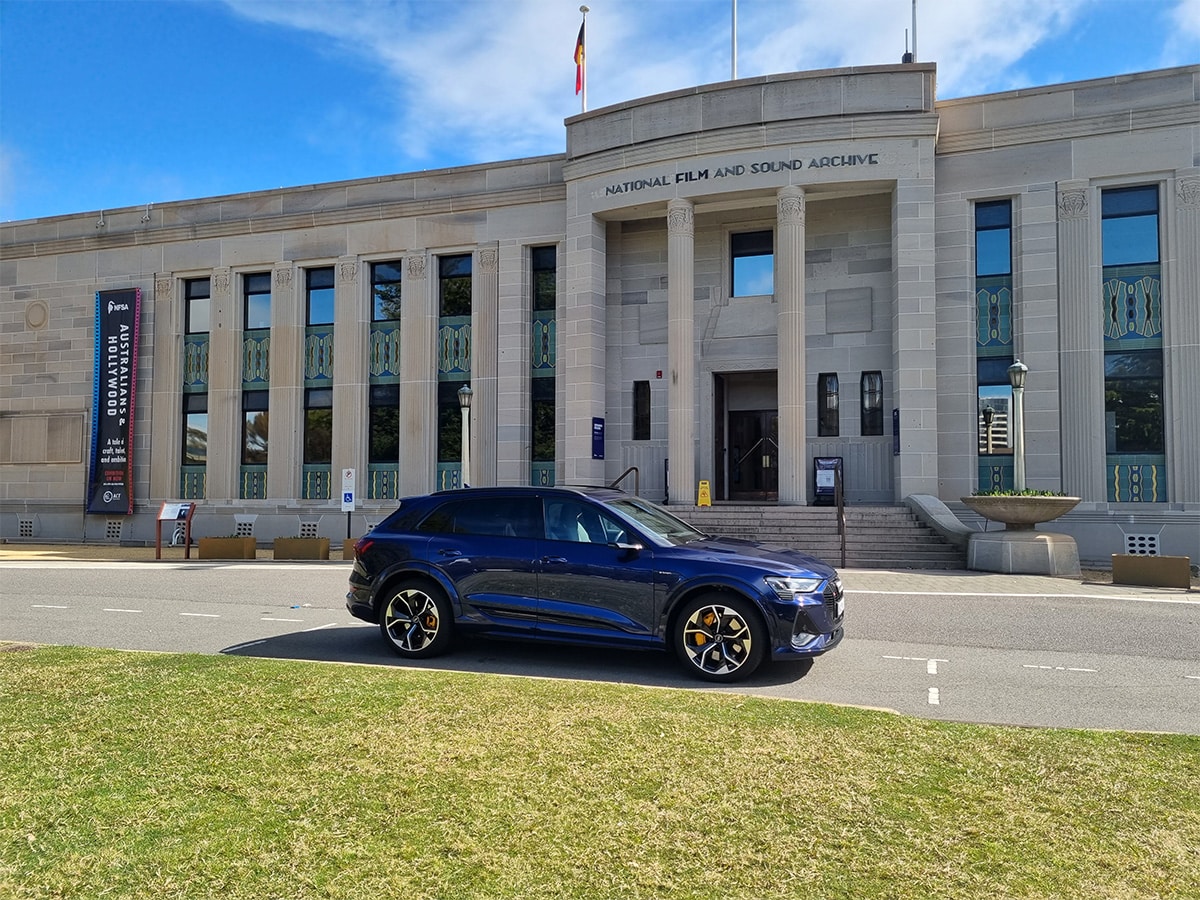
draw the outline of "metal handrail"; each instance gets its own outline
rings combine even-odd
[[[835,494],[837,510],[838,526],[841,548],[841,567],[845,569],[846,563],[847,543],[845,509],[841,468],[837,467],[834,471],[835,477]]]
[[[640,473],[637,466],[630,466],[616,479],[610,484],[610,488],[616,489],[625,478],[632,473],[634,476],[634,490],[635,496],[640,496]]]

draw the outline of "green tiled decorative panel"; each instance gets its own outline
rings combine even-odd
[[[531,325],[531,363],[534,376],[554,374],[556,355],[556,317],[553,311],[535,313]]]
[[[398,466],[391,464],[368,464],[368,499],[377,500],[392,500],[397,499],[397,489],[399,474]]]
[[[443,317],[439,320],[438,341],[438,377],[443,380],[461,380],[465,376],[469,376],[471,371],[471,330],[470,317]]]
[[[1104,335],[1107,342],[1152,339],[1161,339],[1162,324],[1161,277],[1155,273],[1123,273],[1106,278],[1103,284],[1104,318]]]
[[[554,486],[555,482],[555,464],[552,462],[531,462],[531,473],[530,486],[549,487]]]
[[[461,487],[460,481],[461,469],[461,464],[457,462],[449,463],[437,463],[437,481],[436,490],[457,489]]]
[[[312,387],[332,384],[333,374],[333,350],[334,334],[331,326],[307,326],[305,336],[304,369],[305,386]]]
[[[179,498],[185,500],[204,499],[206,495],[206,466],[186,465],[181,467]]]
[[[205,392],[208,388],[209,356],[209,336],[206,334],[186,335],[184,345],[184,365],[183,386],[184,392]]]
[[[371,324],[368,366],[371,383],[397,383],[400,377],[400,323],[391,321]]]
[[[301,498],[307,500],[326,500],[330,498],[331,472],[329,465],[303,465],[302,470],[302,479]]]
[[[1107,460],[1108,482],[1108,501],[1113,502],[1167,502],[1165,455],[1125,456],[1108,455]]]
[[[1011,277],[1005,276],[1001,278],[978,278],[976,283],[977,323],[977,347],[1012,347],[1012,298]]]
[[[268,328],[243,332],[243,358],[242,381],[244,386],[265,386],[269,384],[270,376],[269,366],[270,332]]]
[[[1014,486],[1013,481],[1013,474],[1014,466],[1012,457],[990,457],[980,456],[978,466],[978,491],[1012,490]]]
[[[267,495],[267,465],[242,465],[240,471],[240,489],[239,496],[243,499],[265,499]]]

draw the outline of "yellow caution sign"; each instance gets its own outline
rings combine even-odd
[[[697,507],[710,507],[711,503],[710,482],[706,480],[700,480],[698,486]]]

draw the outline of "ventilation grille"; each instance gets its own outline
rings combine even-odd
[[[106,521],[105,538],[106,541],[115,541],[119,542],[121,540],[124,521],[120,519],[110,519]]]
[[[1158,534],[1143,535],[1125,534],[1126,555],[1159,556]]]
[[[302,522],[300,525],[299,536],[303,538],[315,538],[319,537],[318,532],[319,523],[315,522]]]
[[[237,521],[235,529],[235,536],[240,537],[253,537],[253,521]]]
[[[18,518],[18,535],[22,538],[30,538],[34,537],[35,527],[34,517]]]

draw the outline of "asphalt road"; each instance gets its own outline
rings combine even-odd
[[[423,663],[420,667],[530,677],[558,677],[743,693],[882,708],[933,719],[1043,726],[1200,733],[1200,597],[1194,592],[1088,590],[1087,585],[1069,585],[1055,593],[1023,592],[1018,581],[1012,589],[983,591],[961,578],[931,579],[851,570],[843,573],[847,586],[847,635],[840,647],[810,664],[773,664],[749,681],[731,688],[715,688],[686,676],[670,655],[482,640],[463,641],[451,655]],[[156,651],[212,653],[401,666],[373,627],[357,621],[344,610],[347,564],[63,561],[0,561],[0,640]]]

